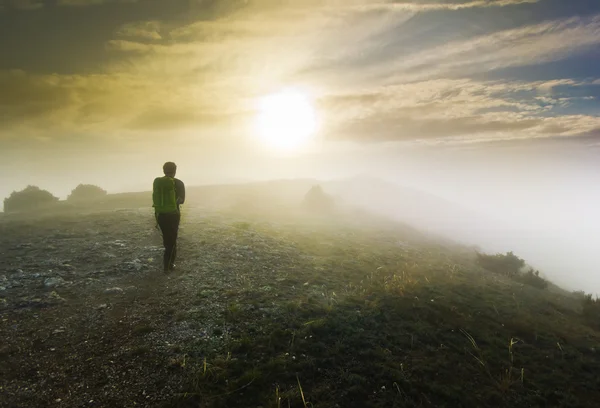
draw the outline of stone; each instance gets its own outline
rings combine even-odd
[[[121,294],[124,292],[122,288],[118,287],[112,287],[114,288],[109,288],[105,289],[104,293],[109,294]]]
[[[48,296],[49,299],[51,299],[59,301],[67,301],[59,295],[56,291],[52,291]]]
[[[44,285],[49,288],[62,286],[63,284],[64,286],[65,282],[62,278],[58,277],[52,277],[50,278],[49,278],[44,281]]]

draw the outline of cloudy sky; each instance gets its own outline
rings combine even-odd
[[[181,175],[191,184],[219,180],[285,176],[333,177],[369,171],[505,217],[537,229],[576,236],[585,229],[587,241],[600,231],[598,182],[600,135],[600,3],[596,0],[303,0],[0,0],[0,194],[5,195],[28,184],[38,184],[64,197],[78,182],[97,182],[112,191],[144,190],[166,159],[179,162]],[[284,158],[258,143],[253,125],[259,98],[289,87],[302,90],[313,101],[320,127],[312,148]]]

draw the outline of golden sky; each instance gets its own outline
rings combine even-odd
[[[560,0],[347,0],[341,1],[223,0],[0,0],[0,137],[4,166],[21,166],[32,180],[41,168],[61,174],[84,164],[98,177],[114,161],[128,161],[134,186],[163,160],[172,159],[194,167],[194,171],[234,176],[248,168],[257,168],[270,153],[257,141],[254,125],[259,99],[288,87],[302,90],[312,102],[320,123],[315,147],[306,154],[348,164],[353,156],[377,157],[377,153],[419,146],[489,145],[497,141],[568,140],[584,146],[592,144],[600,126],[598,107],[600,76],[595,69],[600,39],[600,6],[589,0],[575,0],[567,7]],[[279,162],[274,170],[290,166],[300,174],[298,161]],[[325,169],[336,174],[332,164]]]

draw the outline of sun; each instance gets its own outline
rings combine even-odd
[[[295,90],[286,90],[267,96],[260,99],[256,121],[256,130],[259,136],[268,147],[282,151],[294,151],[307,144],[316,133],[317,125],[316,114],[309,98],[305,93]]]

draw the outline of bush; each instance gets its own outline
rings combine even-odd
[[[31,210],[46,206],[57,202],[59,198],[54,196],[48,191],[40,189],[39,187],[30,185],[20,192],[13,191],[9,197],[4,199],[4,212],[14,212]]]
[[[530,267],[528,271],[523,273],[522,270],[525,266],[525,261],[517,256],[512,253],[514,252],[509,252],[506,254],[500,254],[492,255],[477,253],[477,263],[483,268],[494,273],[509,277],[517,282],[529,285],[541,289],[545,289],[548,285],[548,281],[539,276],[539,271],[531,269]]]
[[[600,300],[597,296],[595,299],[591,294],[587,294],[589,295],[585,295],[582,301],[582,313],[585,319],[595,327],[600,327]]]
[[[71,194],[67,197],[67,201],[79,201],[92,200],[102,198],[108,195],[106,191],[100,187],[94,185],[88,184],[79,184],[76,188],[72,190]]]
[[[539,276],[539,271],[535,271],[530,268],[527,272],[523,274],[519,273],[520,274],[514,276],[513,279],[518,282],[539,288],[540,289],[545,289],[548,285],[548,281]]]
[[[506,254],[500,254],[492,255],[477,253],[477,263],[483,268],[495,273],[510,277],[513,277],[519,275],[521,270],[525,265],[525,261],[512,253],[514,252],[509,252]]]
[[[304,208],[312,212],[321,213],[328,213],[332,211],[334,207],[334,201],[332,197],[325,193],[320,185],[315,185],[307,192],[304,198]]]

